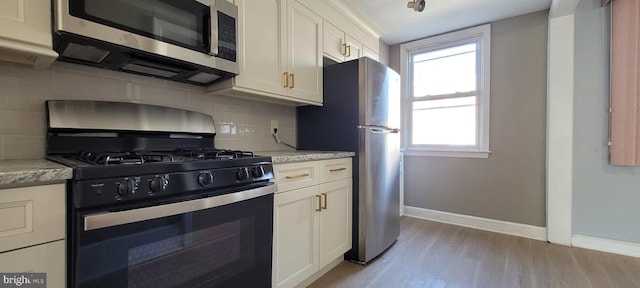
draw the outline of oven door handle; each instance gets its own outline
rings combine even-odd
[[[174,203],[128,210],[124,211],[99,213],[84,216],[84,231],[88,231],[120,225],[127,224],[176,215],[208,209],[255,198],[275,193],[278,188],[274,183],[270,185],[258,188],[206,198],[192,200]]]

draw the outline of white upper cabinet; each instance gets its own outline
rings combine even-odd
[[[215,84],[207,89],[214,94],[245,96],[259,95],[286,101],[292,103],[322,105],[322,18],[294,0],[263,0],[259,1],[237,0],[235,2],[239,9],[239,33],[238,45],[240,57],[240,74],[232,79]]]
[[[240,75],[235,77],[235,86],[260,91],[267,93],[282,94],[284,93],[282,76],[286,68],[286,58],[282,57],[285,52],[286,37],[282,37],[282,24],[286,14],[284,0],[270,0],[252,1],[249,6],[244,3],[249,0],[237,0],[236,4],[239,8],[240,19],[239,28],[239,35],[240,71]]]
[[[323,26],[324,45],[323,48],[324,56],[338,62],[353,60],[363,56],[363,44],[359,41],[334,25],[325,20]]]
[[[345,51],[346,49],[345,57],[345,61],[347,61],[359,58],[363,56],[362,51],[363,53],[363,44],[354,38],[346,34],[345,37]]]
[[[322,87],[323,83],[322,62],[322,18],[297,2],[293,0],[289,0],[287,9],[288,15],[287,19],[288,51],[288,65],[289,81],[285,81],[285,86],[289,88],[289,95],[295,99],[299,99],[311,104],[322,104]]]
[[[363,54],[362,56],[368,57],[377,61],[379,60],[379,54],[373,50],[365,46],[363,46]]]
[[[346,48],[345,33],[341,30],[329,22],[324,20],[323,29],[323,48],[324,56],[336,61],[340,62],[344,61],[344,59],[346,52]]]
[[[36,68],[41,69],[49,67],[53,61],[57,58],[58,54],[52,50],[51,7],[51,1],[39,0],[2,0],[0,3],[0,60],[20,63],[30,65]]]

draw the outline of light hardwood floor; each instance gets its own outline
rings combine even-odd
[[[640,287],[640,259],[584,249],[564,247],[530,239],[461,227],[408,217],[401,217],[401,235],[396,243],[382,255],[365,266],[344,261],[308,287],[314,288],[327,287],[394,287],[478,287],[482,288],[515,287],[574,287],[578,288],[621,287]]]

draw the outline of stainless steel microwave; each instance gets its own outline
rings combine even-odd
[[[60,60],[194,84],[205,85],[237,75],[239,70],[237,45],[238,7],[224,0],[54,0],[54,24],[53,47],[60,55]]]

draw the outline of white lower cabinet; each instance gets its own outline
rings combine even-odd
[[[294,287],[327,265],[340,257],[351,248],[352,196],[351,158],[275,165],[276,177],[276,183],[282,183],[275,197],[274,222],[273,287]],[[294,185],[298,181],[306,183],[307,187],[297,187],[304,184]],[[322,174],[325,170],[329,173],[339,173],[334,175]],[[309,173],[309,171],[321,171],[321,173]]]
[[[274,283],[273,287],[292,287],[313,274],[318,268],[318,215],[316,210],[318,202],[316,198],[319,190],[317,186],[313,186],[275,195],[274,226]]]
[[[65,249],[65,183],[39,186],[0,189],[0,272],[11,273],[47,273],[47,287],[56,288],[66,287],[65,270],[66,266]]]
[[[319,267],[323,267],[342,255],[352,247],[351,239],[352,233],[351,227],[352,195],[352,180],[349,178],[319,185],[321,202],[322,211],[319,215],[318,243],[319,245]]]
[[[65,240],[59,240],[57,241],[43,244],[21,249],[11,251],[0,254],[0,271],[4,273],[46,273],[46,279],[47,287],[56,288],[63,288],[66,286],[65,275]]]

